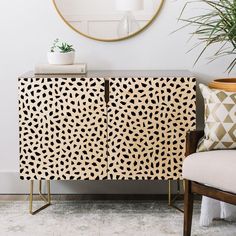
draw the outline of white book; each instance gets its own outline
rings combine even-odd
[[[87,72],[87,65],[84,63],[78,63],[80,64],[66,65],[53,65],[47,64],[35,65],[35,74],[41,75],[39,74],[86,74]]]

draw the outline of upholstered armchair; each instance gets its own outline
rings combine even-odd
[[[196,153],[196,149],[199,141],[202,136],[203,138],[204,132],[202,131],[191,131],[187,133],[186,148],[186,158],[183,164],[183,177],[185,181],[184,211],[184,236],[190,236],[191,234],[192,217],[193,211],[194,194],[197,194],[209,197],[218,200],[232,204],[236,205],[236,150],[218,150]]]

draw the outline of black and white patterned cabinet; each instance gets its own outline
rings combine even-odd
[[[20,177],[27,180],[108,180],[155,180],[180,179],[182,164],[185,152],[185,136],[187,131],[195,129],[196,121],[195,115],[196,101],[196,79],[187,71],[103,71],[97,72],[93,71],[83,76],[52,76],[27,74],[19,77],[19,95]]]

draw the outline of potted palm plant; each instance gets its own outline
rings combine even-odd
[[[59,39],[55,39],[57,40],[54,40],[53,44],[51,47],[50,52],[48,52],[48,60],[49,64],[60,65],[69,65],[74,63],[75,53],[75,49],[74,51],[73,45],[69,45],[68,43],[64,42],[60,42]]]
[[[236,0],[199,0],[195,1],[188,1],[185,5],[180,15],[180,20],[186,23],[182,28],[190,25],[195,26],[192,34],[197,37],[199,41],[199,45],[203,45],[203,48],[200,52],[195,62],[195,65],[208,48],[214,45],[215,50],[213,54],[209,59],[211,62],[221,57],[233,56],[233,60],[230,61],[228,66],[225,70],[229,73],[232,72],[236,65]],[[203,4],[205,10],[202,14],[188,18],[187,19],[183,18],[183,14],[187,8],[189,8],[190,4]],[[223,86],[227,91],[227,89],[236,91],[236,79],[222,79],[214,82],[212,85],[215,88],[223,85]]]

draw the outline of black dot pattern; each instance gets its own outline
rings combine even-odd
[[[195,129],[196,123],[195,113],[196,105],[196,80],[193,78],[112,78],[110,81],[110,100],[108,110],[108,151],[109,155],[108,162],[108,179],[132,180],[177,179],[181,178],[182,162],[185,155],[185,143],[186,131]]]
[[[26,180],[38,179],[55,180],[93,180],[114,179],[129,180],[127,179],[147,180],[180,179],[181,175],[182,163],[185,151],[185,136],[187,130],[195,129],[195,103],[196,97],[195,93],[196,82],[194,78],[109,78],[109,101],[105,97],[105,81],[101,78],[19,78],[19,124],[20,146],[20,178]]]
[[[87,180],[95,180],[107,178],[107,157],[106,153],[107,131],[107,124],[106,105],[104,95],[104,79],[95,78],[23,78],[19,80],[19,94],[20,160],[20,177],[27,180],[36,179],[59,180],[76,180],[80,179]]]

